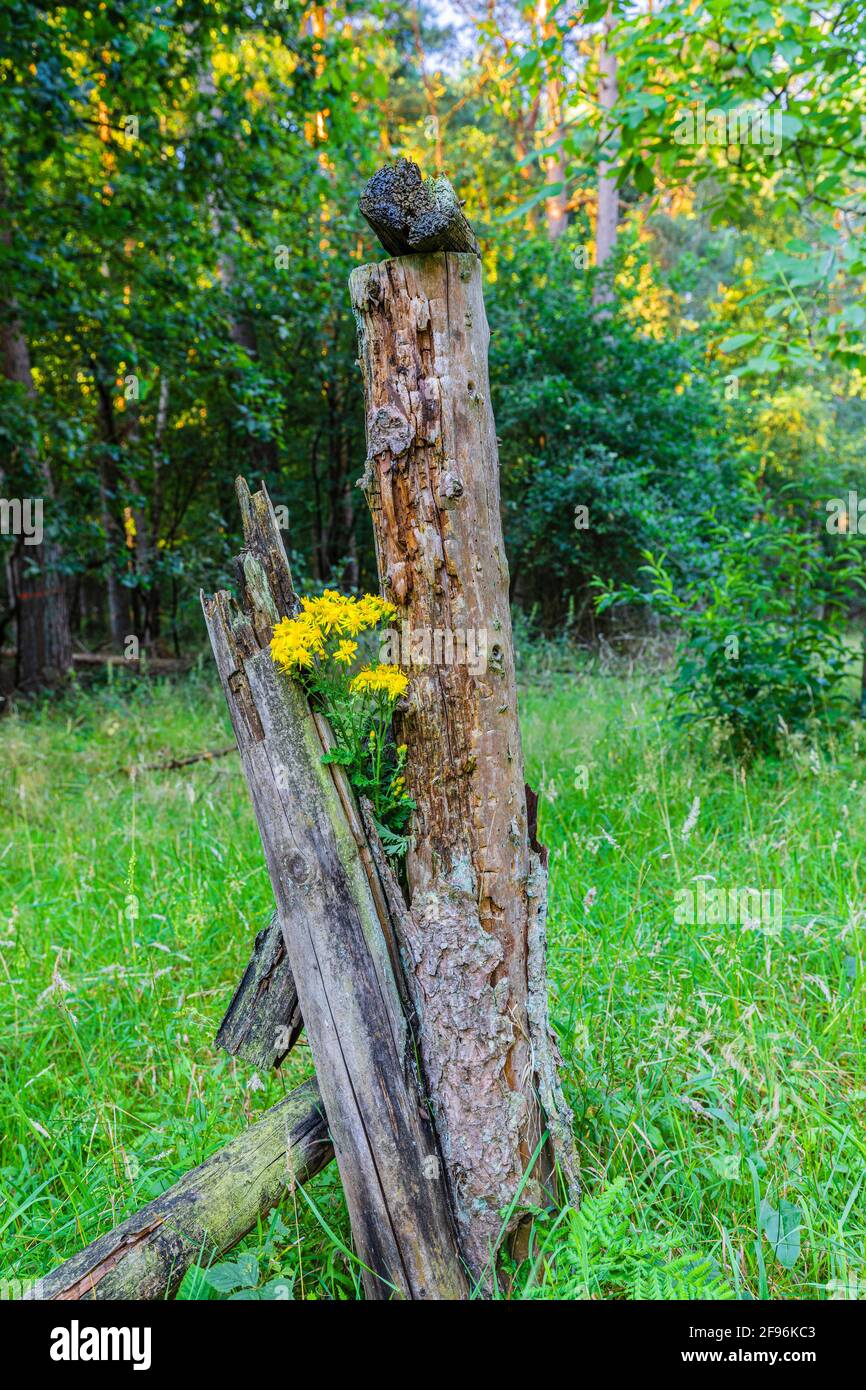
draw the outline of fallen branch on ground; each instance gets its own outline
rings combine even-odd
[[[191,658],[173,658],[149,657],[133,658],[114,653],[74,652],[73,657],[73,666],[96,666],[127,667],[137,672],[142,671],[152,674],[179,674],[188,671],[192,664]]]
[[[223,748],[212,750],[206,750],[199,753],[149,764],[137,764],[127,765],[117,769],[117,772],[124,772],[131,777],[146,771],[165,771],[176,770],[203,761],[211,761],[228,755],[237,751],[237,745],[233,744]]]
[[[194,1263],[206,1265],[233,1248],[294,1185],[306,1183],[331,1161],[334,1154],[316,1081],[309,1081],[267,1112],[263,1118],[146,1206],[41,1279],[24,1295],[27,1300],[160,1300],[175,1293],[187,1269]]]

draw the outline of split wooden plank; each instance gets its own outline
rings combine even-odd
[[[246,545],[238,564],[239,604],[224,592],[202,600],[206,622],[235,731],[267,861],[279,917],[329,1123],[359,1257],[366,1268],[365,1291],[370,1298],[462,1298],[468,1289],[457,1249],[435,1135],[418,1077],[414,1040],[403,1009],[376,900],[331,767],[322,763],[324,748],[317,723],[298,684],[275,670],[268,644],[276,620],[294,609],[291,577],[280,532],[266,491],[253,494],[238,480]]]
[[[277,912],[257,935],[252,957],[236,990],[216,1036],[217,1044],[257,1068],[267,1071],[279,1066],[294,1045],[303,1030],[303,1021],[295,985]]]

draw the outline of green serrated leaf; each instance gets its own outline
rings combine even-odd
[[[229,1293],[245,1285],[247,1281],[244,1272],[238,1262],[225,1262],[214,1266],[207,1271],[205,1277],[210,1287],[219,1293]]]

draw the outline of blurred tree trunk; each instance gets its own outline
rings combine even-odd
[[[113,650],[119,653],[123,651],[126,639],[130,634],[130,620],[126,594],[120,582],[118,568],[124,548],[124,536],[117,514],[120,492],[120,484],[117,457],[120,446],[114,415],[112,392],[112,380],[106,364],[96,363],[94,370],[103,434],[103,444],[97,451],[101,521],[105,538],[105,579],[110,643]]]
[[[139,547],[138,564],[148,577],[149,582],[144,592],[145,615],[144,624],[144,638],[146,642],[154,642],[160,634],[161,599],[159,577],[156,571],[157,547],[159,539],[162,514],[164,457],[163,444],[168,415],[170,390],[168,378],[162,370],[160,376],[152,455],[153,465],[153,478],[151,495],[149,535],[143,538]]]
[[[21,537],[10,565],[10,600],[15,606],[17,631],[16,684],[24,693],[60,683],[72,668],[72,649],[67,600],[59,548],[54,542],[43,539],[36,545],[25,544]],[[0,356],[4,377],[21,387],[27,400],[35,407],[36,397],[28,345],[16,302],[10,293],[0,305]],[[43,527],[47,511],[49,526],[55,519],[51,514],[56,498],[52,472],[35,441],[26,451],[30,470],[42,489]],[[12,228],[8,217],[4,169],[0,162],[0,236],[6,249],[12,247]],[[0,491],[5,487],[4,474],[0,469]]]
[[[596,265],[599,270],[606,265],[615,248],[618,222],[618,192],[613,144],[615,136],[615,126],[609,116],[616,102],[618,93],[616,55],[610,50],[609,37],[614,25],[614,13],[609,9],[604,21],[604,28],[599,60],[601,79],[599,89],[599,101],[604,117],[601,129],[603,148],[608,156],[601,161],[599,167],[596,237]],[[599,306],[612,302],[614,296],[613,286],[608,276],[597,282],[593,294],[594,305]]]
[[[545,205],[548,236],[555,241],[567,230],[568,222],[565,158],[561,142],[563,138],[561,84],[555,65],[561,55],[557,54],[554,58],[547,58],[547,74],[544,91],[546,121],[543,142],[545,146],[555,145],[557,149],[544,160],[547,183],[561,185],[561,190],[547,199]],[[539,37],[542,44],[556,33],[555,26],[549,22],[549,0],[539,0],[537,14]]]

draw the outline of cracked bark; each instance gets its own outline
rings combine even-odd
[[[451,184],[443,174],[424,180],[417,165],[401,157],[393,166],[384,166],[369,180],[360,197],[359,208],[385,248],[391,255],[449,250],[479,253],[478,242]]]
[[[411,685],[395,734],[408,745],[407,777],[418,808],[407,866],[411,907],[399,919],[398,934],[418,1018],[421,1052],[459,1227],[461,1246],[474,1276],[488,1282],[491,1254],[502,1235],[502,1211],[515,1201],[526,1171],[533,1164],[522,1201],[544,1204],[554,1199],[554,1151],[571,1196],[577,1191],[570,1116],[559,1087],[556,1052],[548,1024],[545,954],[546,868],[530,839],[516,696],[506,559],[501,531],[498,456],[487,369],[488,332],[478,257],[450,252],[393,259],[357,268],[350,278],[365,389],[368,454],[362,485],[371,508],[382,591],[414,634],[442,635],[442,660],[410,669]],[[488,637],[486,671],[448,659],[444,636],[468,632]]]

